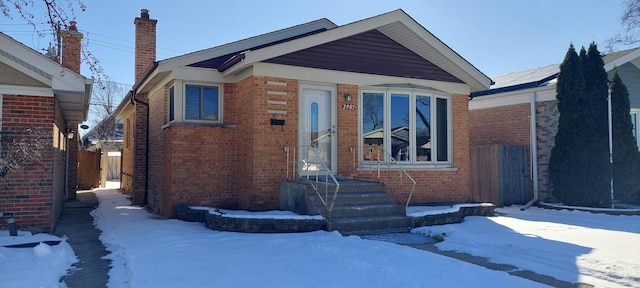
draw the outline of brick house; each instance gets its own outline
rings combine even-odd
[[[25,230],[40,231],[51,231],[57,222],[64,200],[75,199],[78,142],[77,137],[77,124],[86,120],[93,81],[80,75],[80,45],[82,36],[72,21],[68,31],[61,32],[63,42],[62,51],[62,59],[63,65],[0,32],[0,124],[2,149],[9,151],[9,144],[30,137],[41,137],[45,147],[40,151],[41,158],[39,162],[28,163],[19,169],[11,171],[0,179],[0,216],[15,218],[18,228]],[[27,131],[42,131],[42,136],[35,136]],[[0,224],[0,230],[6,221],[2,220]]]
[[[535,198],[542,200],[551,196],[551,185],[548,175],[548,167],[551,151],[554,145],[559,116],[556,97],[556,84],[560,63],[520,72],[514,72],[492,78],[495,82],[489,90],[481,91],[472,93],[473,99],[469,102],[470,116],[470,141],[472,146],[492,144],[519,145],[528,147],[532,168],[529,172],[532,182],[531,188]],[[629,91],[630,95],[631,118],[637,142],[640,143],[638,124],[640,120],[640,47],[608,54],[603,56],[604,66],[610,80],[613,76],[614,67],[618,67],[619,74]]]
[[[403,167],[418,182],[412,203],[469,201],[469,120],[468,100],[471,92],[489,89],[491,80],[401,10],[394,11],[341,26],[322,19],[219,46],[160,61],[155,61],[155,37],[157,20],[150,19],[146,9],[135,19],[136,39],[135,85],[115,112],[123,120],[125,141],[122,156],[122,188],[132,194],[134,204],[147,205],[161,214],[171,216],[174,205],[181,203],[253,210],[279,209],[279,184],[291,177],[318,172],[310,158],[321,158],[328,173],[345,178],[377,180],[377,163],[389,168],[379,172],[382,176],[393,175],[385,183],[389,191],[393,191],[398,201],[406,200],[408,192],[400,189],[399,167]],[[371,148],[375,146],[383,153],[372,157]],[[320,155],[314,155],[309,147],[315,147]]]

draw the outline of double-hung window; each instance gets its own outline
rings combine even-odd
[[[361,147],[360,156],[361,161],[394,161],[403,165],[436,165],[450,168],[452,156],[452,101],[450,95],[428,91],[414,90],[410,91],[380,90],[363,90],[361,93],[360,136]]]

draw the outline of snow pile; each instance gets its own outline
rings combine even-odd
[[[9,232],[0,230],[0,287],[61,287],[60,278],[67,273],[73,263],[77,262],[77,259],[69,244],[63,239],[51,235],[43,234],[38,234],[32,235],[28,232],[20,231],[17,237],[9,236]],[[35,247],[17,248],[7,248],[6,245],[17,245],[27,243],[34,243]],[[50,246],[42,242],[45,241],[60,241],[59,244]]]

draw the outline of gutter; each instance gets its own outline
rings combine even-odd
[[[145,71],[138,80],[134,84],[129,94],[131,95],[130,101],[133,106],[137,104],[141,104],[145,106],[146,110],[146,121],[145,158],[145,182],[143,198],[143,204],[144,206],[148,205],[149,173],[149,128],[150,124],[149,115],[149,104],[140,100],[136,98],[137,93],[137,89],[141,86],[158,66],[158,62],[154,61]]]
[[[529,94],[531,95],[530,133],[530,149],[532,173],[533,186],[533,190],[534,194],[532,199],[520,209],[524,210],[529,208],[535,203],[539,200],[539,186],[538,179],[539,181],[538,168],[538,162],[537,155],[538,157],[537,146],[537,122],[536,115],[537,117],[536,108],[537,101],[536,97],[536,93],[537,92],[533,91]]]

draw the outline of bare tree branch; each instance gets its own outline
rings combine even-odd
[[[51,145],[52,139],[51,130],[43,128],[31,128],[18,127],[8,130],[0,131],[0,180],[12,171],[25,166],[41,162],[43,153],[47,147]]]
[[[631,46],[640,43],[640,0],[626,0],[624,3],[625,8],[620,20],[624,28],[624,32],[618,32],[613,36],[607,40],[606,48],[609,52],[613,52],[617,46]]]
[[[57,33],[61,30],[68,30],[71,21],[76,21],[75,11],[79,10],[85,12],[87,7],[82,0],[0,0],[0,10],[5,18],[14,19],[13,15],[17,15],[28,24],[32,26],[40,38],[45,36],[45,32],[37,28],[36,24],[43,18],[46,23],[50,26],[53,42],[57,42]],[[85,37],[82,44],[81,59],[88,67],[98,86],[102,87],[102,83],[108,79],[101,66],[97,58],[88,48],[89,44],[88,37]],[[46,7],[45,15],[35,15],[31,12],[36,8],[33,7],[42,4]]]

